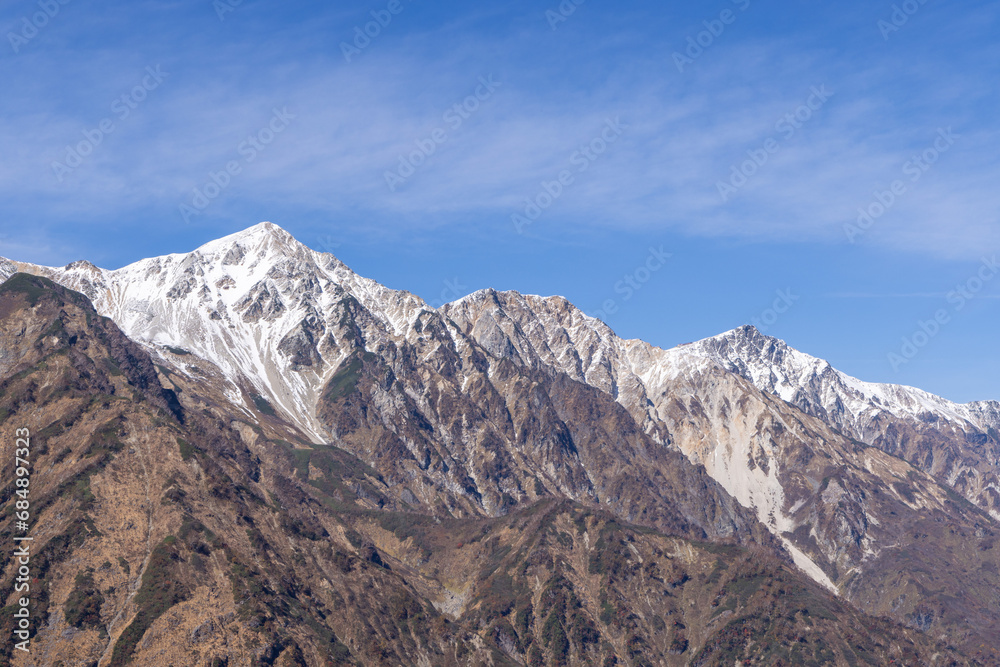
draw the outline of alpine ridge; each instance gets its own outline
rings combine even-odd
[[[152,499],[148,452],[135,442],[183,442],[181,454],[157,465],[156,482],[173,495],[151,520],[145,554],[136,540],[130,562],[144,570],[159,542],[194,521],[219,539],[190,537],[160,549],[177,563],[194,557],[204,545],[224,551],[230,567],[260,575],[261,590],[292,590],[261,573],[262,559],[324,564],[340,552],[367,564],[351,566],[376,586],[403,586],[412,596],[398,618],[450,618],[466,656],[537,665],[535,653],[558,664],[642,664],[646,652],[664,664],[732,664],[737,657],[764,659],[762,639],[776,628],[778,591],[738,593],[733,607],[708,619],[678,618],[667,645],[654,647],[658,621],[673,612],[634,597],[650,593],[635,577],[664,578],[663,555],[693,545],[690,567],[704,566],[703,544],[735,578],[708,569],[696,579],[722,601],[745,577],[773,583],[794,565],[813,581],[805,587],[838,610],[828,619],[889,617],[885,627],[852,620],[864,635],[885,637],[885,654],[940,665],[957,651],[985,666],[1000,655],[1000,550],[994,547],[1000,508],[1000,403],[957,405],[913,388],[863,383],[748,326],[671,350],[624,338],[562,298],[483,290],[436,309],[409,292],[392,290],[356,274],[334,256],[309,249],[275,224],[263,223],[185,253],[147,259],[109,271],[80,260],[59,269],[0,259],[0,280],[11,286],[8,333],[0,341],[0,374],[41,405],[47,384],[24,379],[56,371],[52,360],[77,359],[65,372],[81,373],[80,390],[96,376],[77,351],[83,332],[52,341],[14,336],[32,317],[39,332],[69,318],[83,331],[92,318],[69,310],[90,308],[118,327],[144,356],[142,377],[114,375],[122,365],[103,342],[82,352],[109,375],[103,394],[146,396],[147,410],[100,413],[119,422],[120,446],[91,475],[99,504],[106,474],[130,477]],[[363,628],[324,621],[332,607],[360,610],[330,574],[281,572],[298,587],[338,594],[299,611],[328,629],[342,650],[369,664],[467,664],[422,637],[411,620],[405,643],[394,628],[375,628],[382,648],[367,644]],[[288,601],[276,592],[262,608],[275,655],[322,655],[315,636],[295,634],[277,620]],[[87,409],[82,394],[74,417],[46,420],[66,431],[95,425],[87,410],[119,410],[118,403]],[[103,632],[118,638],[135,603],[109,595],[116,607]],[[43,317],[14,297],[46,293],[61,290]],[[857,664],[857,646],[835,649],[823,664]],[[493,565],[473,573],[471,543]],[[802,664],[783,648],[766,664]],[[77,474],[60,464],[61,481],[52,480],[53,493]],[[743,639],[720,639],[755,617]],[[55,395],[44,408],[56,416],[66,398]],[[590,588],[600,575],[617,598]],[[2,415],[28,414],[20,398]],[[184,595],[195,595],[198,582],[185,580]],[[532,529],[555,541],[529,542]],[[597,543],[617,554],[597,557]],[[214,485],[197,485],[208,470]]]
[[[1000,401],[983,401],[959,405],[912,387],[864,382],[836,370],[827,362],[794,350],[782,341],[762,335],[752,327],[746,327],[693,344],[692,352],[714,360],[725,368],[746,378],[760,389],[777,396],[806,412],[822,419],[849,436],[904,458],[954,488],[1000,521]]]
[[[372,324],[383,334],[394,335],[409,329],[423,302],[411,294],[386,289],[376,282],[356,275],[335,257],[311,251],[278,226],[267,221],[205,245],[191,253],[147,259],[111,272],[81,260],[60,269],[37,267],[6,261],[0,264],[0,279],[20,270],[48,277],[89,297],[99,312],[115,321],[131,337],[169,355],[171,350],[184,350],[213,364],[227,380],[227,397],[248,407],[252,393],[263,396],[318,442],[327,439],[312,413],[303,407],[316,404],[316,392],[343,357],[326,332],[328,323],[339,318],[333,311],[344,298],[354,299],[372,314]]]

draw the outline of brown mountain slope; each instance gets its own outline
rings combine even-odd
[[[0,431],[31,430],[32,652],[26,656],[6,643],[4,657],[19,665],[282,665],[669,664],[731,664],[738,656],[767,664],[885,664],[961,660],[926,636],[852,611],[770,556],[629,527],[603,512],[549,500],[504,517],[452,519],[401,509],[393,482],[337,447],[300,447],[268,437],[281,425],[240,421],[223,405],[176,405],[161,387],[151,361],[110,323],[99,318],[83,297],[41,279],[18,276],[0,288]],[[16,485],[9,476],[0,489],[7,514],[0,533],[7,544],[15,531],[10,509]],[[15,596],[9,595],[1,617],[10,637]],[[0,583],[11,592],[16,564],[7,560]],[[14,438],[4,437],[0,455],[12,460]]]
[[[444,329],[451,325],[434,312],[421,316],[422,332],[412,340],[382,342],[375,353],[365,350],[365,340],[358,334],[352,356],[345,360],[324,389],[317,416],[335,434],[337,445],[360,457],[404,490],[411,506],[459,514],[498,515],[552,495],[603,505],[628,520],[698,539],[724,537],[746,542],[769,541],[765,530],[715,482],[676,451],[660,446],[642,433],[626,410],[600,391],[562,376],[554,378],[491,358],[470,341],[459,348]],[[361,329],[354,323],[364,315],[346,312],[341,324],[345,332]],[[350,340],[349,334],[338,332],[337,340]]]
[[[845,436],[833,427],[772,395],[708,357],[689,353],[685,347],[662,350],[639,341],[621,341],[606,325],[587,317],[565,300],[487,290],[446,306],[443,311],[466,333],[514,365],[551,376],[577,378],[619,402],[648,435],[666,447],[676,448],[701,467],[786,544],[804,570],[866,611],[884,614],[1000,663],[1000,552],[994,547],[998,526],[989,516],[912,464]]]

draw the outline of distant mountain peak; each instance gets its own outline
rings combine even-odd
[[[703,346],[712,342],[725,343],[733,345],[751,345],[755,348],[759,349],[767,347],[773,347],[787,349],[792,349],[785,341],[763,333],[754,326],[749,324],[740,326],[720,334],[704,339],[693,344]]]
[[[86,270],[95,273],[99,273],[101,269],[87,260],[78,260],[68,264],[63,268],[66,270]]]
[[[237,264],[244,256],[259,257],[271,255],[292,258],[302,258],[314,252],[281,227],[271,222],[262,222],[243,230],[206,243],[195,250],[191,255],[223,255],[222,259],[224,264]]]
[[[265,221],[252,226],[244,230],[233,235],[242,240],[269,240],[281,243],[302,245],[291,233],[274,223]]]
[[[499,292],[493,288],[485,288],[473,292],[457,299],[451,303],[455,304],[463,302],[476,302],[490,299],[496,302]]]
[[[770,338],[759,331],[754,325],[746,324],[735,328],[716,337],[740,337],[755,338],[759,337]]]
[[[251,226],[243,230],[217,240],[224,241],[228,239],[239,240],[245,240],[265,238],[272,238],[284,241],[296,241],[290,233],[278,225],[268,221],[264,221]]]

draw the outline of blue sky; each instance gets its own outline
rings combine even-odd
[[[668,347],[757,321],[762,329],[863,379],[915,385],[955,400],[1000,399],[1000,358],[995,349],[1000,276],[989,261],[1000,252],[999,2],[709,2],[513,2],[494,5],[408,0],[326,4],[227,0],[132,1],[15,0],[0,8],[0,255],[58,266],[82,257],[111,269],[146,256],[182,251],[263,220],[275,221],[311,247],[332,251],[360,273],[438,303],[487,286],[543,294],[563,294],[587,312],[600,314],[620,334]]]

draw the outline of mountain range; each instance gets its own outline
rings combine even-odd
[[[187,253],[147,259],[111,272],[82,261],[54,269],[0,258],[0,421],[5,433],[29,427],[35,439],[32,484],[37,587],[31,656],[5,647],[12,664],[287,665],[775,665],[1000,665],[1000,402],[956,404],[914,388],[862,382],[749,326],[668,350],[619,336],[562,298],[483,290],[438,308],[356,274],[334,256],[309,249],[275,224],[265,222]],[[4,538],[13,535],[14,479],[3,480]],[[15,624],[12,596],[0,617],[9,631]],[[11,592],[17,568],[8,561],[1,582]],[[13,437],[0,444],[5,461],[13,457]]]

